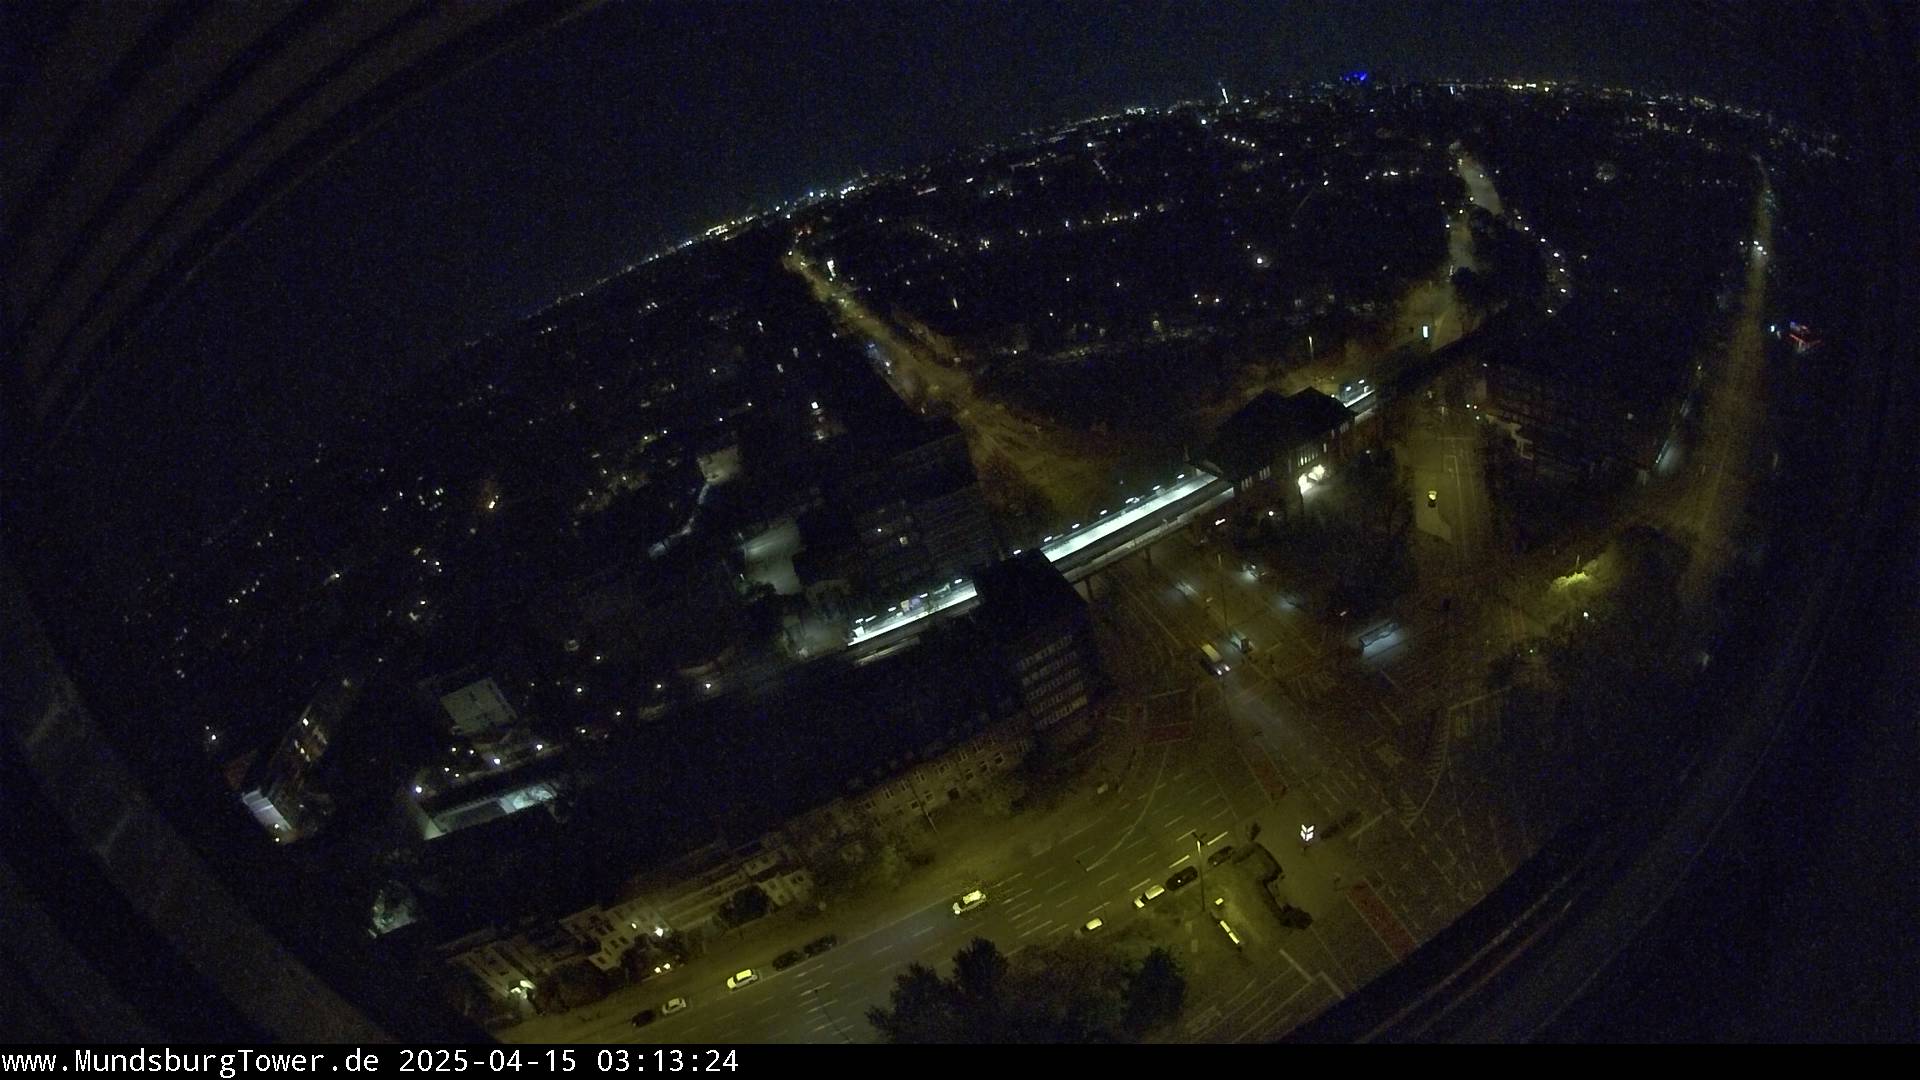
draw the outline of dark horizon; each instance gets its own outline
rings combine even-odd
[[[278,458],[311,445],[342,415],[383,412],[413,375],[462,344],[519,320],[717,222],[861,175],[918,166],[953,151],[1128,107],[1333,80],[1361,68],[1384,80],[1539,79],[1725,95],[1762,86],[1765,73],[1697,61],[1719,39],[1696,11],[1650,6],[1596,10],[1529,5],[1227,4],[1194,9],[1153,4],[1057,6],[1019,12],[971,5],[884,5],[877,11],[784,4],[722,26],[708,5],[609,3],[437,87],[346,149],[227,244],[154,321],[127,357],[127,377],[101,391],[86,432],[67,447],[74,473],[96,472],[89,459],[125,477],[105,503],[82,496],[79,513],[138,537],[181,510],[181,525],[225,518],[235,492]],[[169,416],[154,425],[145,404],[168,400]],[[159,486],[166,498],[147,504],[140,495]]]

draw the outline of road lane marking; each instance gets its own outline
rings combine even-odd
[[[1277,951],[1297,973],[1304,979],[1311,982],[1314,977],[1302,967],[1287,951],[1283,946]]]
[[[1301,994],[1317,985],[1309,982],[1298,987],[1285,998],[1272,1007],[1261,1011],[1256,1018],[1251,1018],[1246,1029],[1232,1041],[1240,1042],[1272,1026],[1274,1020],[1280,1015],[1284,1015],[1294,1000]]]

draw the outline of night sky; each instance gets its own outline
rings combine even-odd
[[[222,516],[257,464],[324,435],[338,408],[380,408],[422,363],[719,220],[869,171],[911,166],[952,149],[1125,107],[1328,79],[1354,69],[1403,78],[1569,78],[1654,89],[1685,88],[1752,101],[1754,60],[1701,51],[1712,30],[1682,7],[1623,5],[1360,2],[1274,4],[642,4],[615,0],[419,98],[268,210],[212,260],[153,327],[139,374],[102,404],[99,435],[76,448],[76,466],[96,459],[122,476],[117,497],[88,516],[137,509],[126,530],[172,527],[123,494],[153,489],[143,470],[168,469],[166,508],[201,522]],[[1689,82],[1708,68],[1720,85]]]

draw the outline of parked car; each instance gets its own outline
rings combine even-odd
[[[671,1015],[687,1008],[690,1004],[689,999],[682,997],[675,997],[664,1003],[659,1010],[660,1015]]]
[[[819,955],[833,948],[837,943],[837,936],[831,934],[815,939],[804,946],[805,954],[810,957]]]
[[[1099,917],[1093,917],[1084,923],[1080,930],[1080,934],[1089,934],[1100,929],[1104,926],[1104,920]]]
[[[1207,856],[1208,865],[1217,867],[1232,858],[1235,850],[1232,845],[1226,845]]]
[[[653,1022],[657,1016],[655,1010],[648,1009],[637,1012],[630,1020],[633,1027],[638,1028],[643,1027]]]
[[[775,970],[784,970],[793,966],[805,958],[801,950],[788,950],[776,957],[771,964]]]
[[[754,969],[744,969],[729,977],[726,984],[730,990],[736,990],[758,980],[760,974]]]
[[[1400,628],[1397,621],[1388,620],[1365,632],[1359,637],[1358,642],[1363,649],[1398,632]]]
[[[1199,871],[1196,867],[1187,866],[1168,878],[1165,885],[1168,891],[1177,890],[1199,878]]]
[[[1164,894],[1166,890],[1163,885],[1154,884],[1134,900],[1134,907],[1143,908],[1151,901]]]
[[[952,910],[955,915],[963,914],[977,908],[986,902],[987,897],[983,890],[975,889],[955,900],[952,905]]]

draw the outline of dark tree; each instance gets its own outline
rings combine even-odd
[[[1399,464],[1391,449],[1358,456],[1348,467],[1347,473],[1363,523],[1374,530],[1398,539],[1412,523],[1413,515],[1410,472]]]
[[[873,1007],[867,1013],[869,1021],[889,1042],[900,1044],[949,1044],[967,1042],[968,1031],[958,1012],[952,988],[931,969],[916,962],[898,977],[891,993],[889,1008]]]
[[[744,887],[735,893],[723,906],[720,913],[723,919],[731,925],[739,926],[765,916],[771,909],[771,900],[761,887],[756,884]]]
[[[1127,1030],[1137,1037],[1156,1027],[1171,1021],[1178,1015],[1184,1002],[1186,983],[1175,957],[1166,948],[1155,948],[1144,958],[1128,980],[1124,1022]]]
[[[952,986],[962,1007],[975,1015],[988,1016],[999,1014],[1004,1003],[1004,993],[1009,964],[992,941],[984,938],[976,938],[954,956],[956,968]]]
[[[1456,295],[1462,304],[1473,312],[1484,314],[1491,310],[1497,298],[1493,292],[1491,280],[1471,267],[1461,266],[1452,273],[1452,284]]]
[[[1026,965],[1018,972],[990,940],[975,939],[954,956],[955,974],[946,980],[921,964],[914,964],[898,977],[887,1008],[869,1009],[868,1019],[888,1041],[896,1043],[993,1044],[1078,1043],[1112,1041],[1113,1020],[1119,1015],[1119,971],[1113,961],[1091,956],[1078,956],[1078,963],[1060,953]]]

